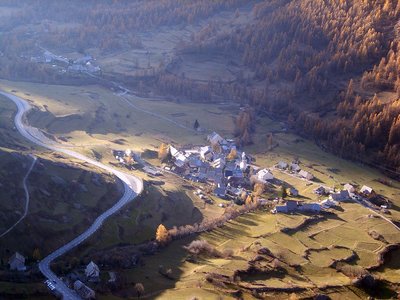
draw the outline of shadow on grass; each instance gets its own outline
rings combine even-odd
[[[251,226],[258,226],[259,224],[251,220],[249,216],[245,215],[243,216],[239,217],[241,218],[236,219],[236,222],[244,225]]]
[[[284,279],[288,274],[287,270],[283,268],[280,268],[276,270],[260,271],[253,271],[252,273],[240,272],[239,274],[242,281],[253,283],[255,281],[265,281],[272,278],[277,279]]]
[[[143,265],[129,270],[123,271],[123,276],[127,279],[127,283],[125,287],[114,293],[117,296],[124,298],[134,297],[136,295],[133,287],[135,283],[141,282],[145,289],[145,294],[151,295],[151,299],[155,299],[166,290],[175,288],[177,282],[181,280],[183,273],[181,266],[186,260],[188,255],[183,246],[188,244],[196,238],[196,236],[192,236],[183,239],[175,241],[154,255],[143,257]],[[168,272],[168,276],[161,274],[166,271]],[[160,270],[164,270],[161,273]]]
[[[238,224],[234,224],[230,222],[229,221],[226,225],[221,228],[218,228],[214,230],[207,234],[213,239],[222,241],[228,239],[235,239],[236,236],[241,235],[247,236],[248,235],[247,231],[243,228],[245,226],[241,226]]]

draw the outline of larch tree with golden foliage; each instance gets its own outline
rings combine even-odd
[[[245,202],[246,205],[252,205],[253,203],[253,197],[250,195],[248,195]]]
[[[229,160],[233,160],[237,158],[237,150],[234,148],[232,148],[230,152],[227,156],[228,161]]]
[[[164,162],[168,159],[170,152],[168,144],[162,143],[159,148],[158,151],[158,159],[159,157],[160,161]]]
[[[259,183],[259,182],[255,184],[253,190],[253,194],[256,196],[260,196],[264,193],[265,189],[265,184],[261,183]]]
[[[39,248],[35,248],[33,252],[33,256],[32,254],[33,259],[37,261],[41,260],[41,254]]]
[[[170,237],[169,236],[168,230],[166,228],[163,224],[160,224],[157,229],[156,234],[156,241],[161,244],[166,244],[168,242]]]

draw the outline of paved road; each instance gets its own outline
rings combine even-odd
[[[57,291],[61,293],[64,299],[80,299],[78,295],[72,290],[67,287],[61,279],[57,277],[55,273],[51,271],[50,266],[51,262],[80,244],[96,232],[102,225],[106,219],[115,213],[132,200],[143,190],[143,183],[141,179],[114,169],[97,161],[87,157],[81,154],[65,148],[53,141],[47,138],[41,131],[36,128],[29,126],[26,120],[25,115],[31,108],[28,102],[14,95],[0,91],[0,94],[10,99],[17,105],[18,111],[14,120],[15,125],[20,134],[32,142],[38,145],[53,151],[65,154],[93,165],[114,174],[121,180],[124,186],[124,194],[114,206],[100,215],[86,231],[68,243],[53,252],[42,260],[39,264],[39,268],[45,277],[53,282]]]
[[[31,156],[33,160],[31,165],[23,179],[23,186],[25,194],[25,204],[24,211],[23,215],[19,218],[17,222],[0,235],[0,238],[4,236],[14,229],[27,215],[29,207],[30,199],[29,191],[27,185],[27,180],[33,168],[36,163],[37,159],[34,155]]]

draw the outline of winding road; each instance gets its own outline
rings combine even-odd
[[[23,215],[19,218],[15,224],[14,224],[4,232],[0,235],[0,239],[1,238],[6,235],[16,227],[27,215],[29,207],[30,198],[29,191],[27,185],[27,180],[32,170],[36,163],[37,159],[35,156],[31,156],[33,160],[31,165],[23,179],[23,187],[25,194],[25,202],[24,211]]]
[[[53,252],[39,262],[39,269],[45,277],[53,282],[56,289],[63,297],[63,299],[81,299],[74,291],[67,287],[63,281],[50,269],[50,264],[57,258],[79,245],[96,232],[102,225],[106,219],[115,213],[141,193],[143,189],[143,183],[141,179],[132,175],[127,174],[71,150],[63,148],[61,145],[49,139],[38,129],[30,126],[27,121],[25,115],[31,108],[28,102],[12,94],[0,91],[0,94],[8,98],[16,104],[18,110],[14,120],[15,126],[21,135],[30,141],[38,145],[53,151],[58,152],[83,161],[109,172],[118,177],[122,182],[124,186],[124,194],[115,205],[100,215],[87,230],[71,241]]]

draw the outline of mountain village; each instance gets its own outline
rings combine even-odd
[[[137,161],[143,165],[143,171],[150,176],[160,176],[164,172],[172,173],[181,177],[190,182],[195,183],[198,188],[194,193],[206,203],[213,204],[213,200],[208,196],[212,195],[227,201],[227,205],[219,204],[222,208],[230,204],[244,205],[250,199],[272,207],[271,213],[307,213],[316,214],[327,211],[345,201],[358,201],[364,206],[386,213],[388,207],[386,202],[377,204],[373,202],[379,197],[372,188],[364,185],[357,191],[354,185],[347,183],[340,189],[321,185],[313,191],[319,201],[304,201],[296,188],[276,178],[272,172],[280,172],[285,173],[304,181],[308,185],[318,183],[317,178],[309,171],[302,169],[300,160],[296,160],[291,162],[279,161],[271,168],[264,168],[256,165],[254,157],[239,149],[233,139],[226,139],[214,131],[207,136],[207,145],[175,147],[170,145],[161,150],[162,169],[152,166],[143,160],[140,155],[129,150],[123,151],[114,151],[113,153],[118,162],[129,168],[133,161]],[[278,197],[266,197],[266,190],[280,188]]]

